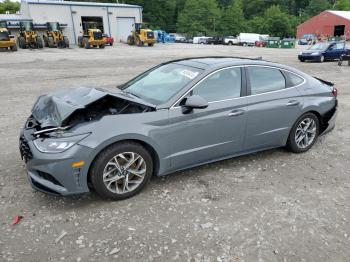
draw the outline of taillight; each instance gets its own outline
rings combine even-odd
[[[337,88],[333,87],[332,92],[332,94],[335,96],[333,97],[337,97],[338,93],[338,92]]]

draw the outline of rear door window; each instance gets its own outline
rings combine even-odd
[[[256,66],[248,67],[248,71],[249,75],[251,91],[251,95],[261,94],[284,89],[286,88],[286,81],[283,75],[280,70],[273,68]]]

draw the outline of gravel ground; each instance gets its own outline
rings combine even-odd
[[[299,63],[297,57],[298,49],[284,50],[257,48],[170,44],[142,48],[120,45],[102,50],[68,49],[21,50],[16,53],[0,52],[1,93],[0,101],[0,261],[221,261],[350,261],[350,190],[350,122],[349,118],[350,110],[350,66],[338,67],[335,62],[320,63]],[[18,152],[18,136],[20,128],[30,113],[31,107],[39,95],[64,87],[95,86],[113,88],[154,65],[170,59],[204,55],[262,56],[266,59],[294,66],[308,73],[336,83],[339,92],[340,108],[335,131],[318,140],[312,150],[304,154],[292,154],[283,149],[277,149],[223,161],[173,174],[163,178],[154,178],[141,194],[128,200],[113,202],[103,200],[94,194],[66,198],[50,196],[33,191],[27,182],[25,169]],[[12,220],[17,215],[23,216],[23,221],[12,227]]]

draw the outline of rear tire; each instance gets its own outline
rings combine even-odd
[[[134,45],[135,44],[135,40],[133,36],[131,35],[129,35],[127,39],[128,46],[129,45]]]
[[[53,48],[54,46],[54,39],[52,37],[48,37],[47,42],[47,44],[49,48]]]
[[[147,150],[144,147],[137,143],[131,142],[122,142],[113,145],[107,148],[100,153],[94,161],[89,174],[91,179],[92,186],[98,194],[104,198],[107,198],[115,200],[122,200],[133,196],[139,193],[145,186],[153,174],[153,161],[151,156]],[[133,153],[134,158],[131,157]],[[130,168],[127,167],[129,163]]]
[[[319,134],[319,119],[315,114],[311,113],[307,113],[303,115],[296,121],[291,130],[287,142],[287,148],[291,151],[295,153],[302,153],[307,151],[313,146],[317,139]]]
[[[90,49],[91,47],[89,42],[87,38],[83,38],[82,40],[83,46],[85,49]]]
[[[22,36],[18,38],[19,46],[21,49],[26,49],[26,42],[24,37]]]
[[[105,47],[105,45],[103,44],[99,46],[99,48],[104,49]]]

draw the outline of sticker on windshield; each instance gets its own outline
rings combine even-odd
[[[193,72],[189,70],[185,70],[187,69],[180,71],[180,75],[181,73],[182,75],[191,79],[194,79],[198,74],[198,72]]]

